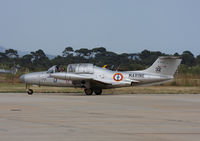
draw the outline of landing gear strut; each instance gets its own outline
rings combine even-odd
[[[33,94],[33,90],[31,88],[30,90],[30,85],[28,84],[26,84],[26,88],[28,95],[32,95]]]
[[[93,90],[91,88],[87,88],[85,89],[84,90],[86,95],[92,95],[93,94]]]

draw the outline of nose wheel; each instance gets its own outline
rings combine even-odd
[[[31,88],[30,90],[30,85],[28,84],[26,84],[26,88],[28,95],[32,95],[33,94],[33,90]]]
[[[27,95],[32,95],[33,94],[33,90],[32,89],[28,89],[27,93],[29,94]]]

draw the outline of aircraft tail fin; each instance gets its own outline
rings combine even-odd
[[[173,56],[162,56],[160,57],[154,62],[152,66],[151,66],[145,70],[144,71],[144,72],[157,74],[164,75],[168,75],[173,76],[175,73],[177,69],[181,62],[181,59],[179,57]]]

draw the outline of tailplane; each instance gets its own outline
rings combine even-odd
[[[157,74],[164,75],[168,75],[173,76],[175,73],[177,69],[181,62],[181,59],[179,57],[173,56],[162,56],[160,57],[154,62],[152,66],[151,66],[145,70],[144,71],[144,72]]]

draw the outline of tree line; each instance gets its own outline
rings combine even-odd
[[[61,65],[66,68],[68,64],[75,63],[90,63],[94,64],[98,66],[102,66],[107,65],[109,69],[116,70],[114,69],[125,70],[139,70],[144,69],[148,67],[160,56],[174,55],[182,58],[182,62],[179,68],[179,73],[185,73],[200,74],[200,55],[195,57],[190,51],[185,51],[181,54],[176,53],[174,54],[168,54],[157,51],[144,50],[139,53],[126,53],[118,54],[114,52],[109,51],[103,47],[99,47],[91,49],[83,48],[75,50],[71,47],[66,47],[63,51],[61,55],[59,55],[52,59],[49,59],[43,50],[40,49],[32,52],[21,57],[19,57],[17,50],[9,49],[4,52],[0,52],[0,60],[1,68],[9,69],[16,65],[21,68],[19,69],[24,72],[28,70],[29,72],[46,70],[53,65]]]

